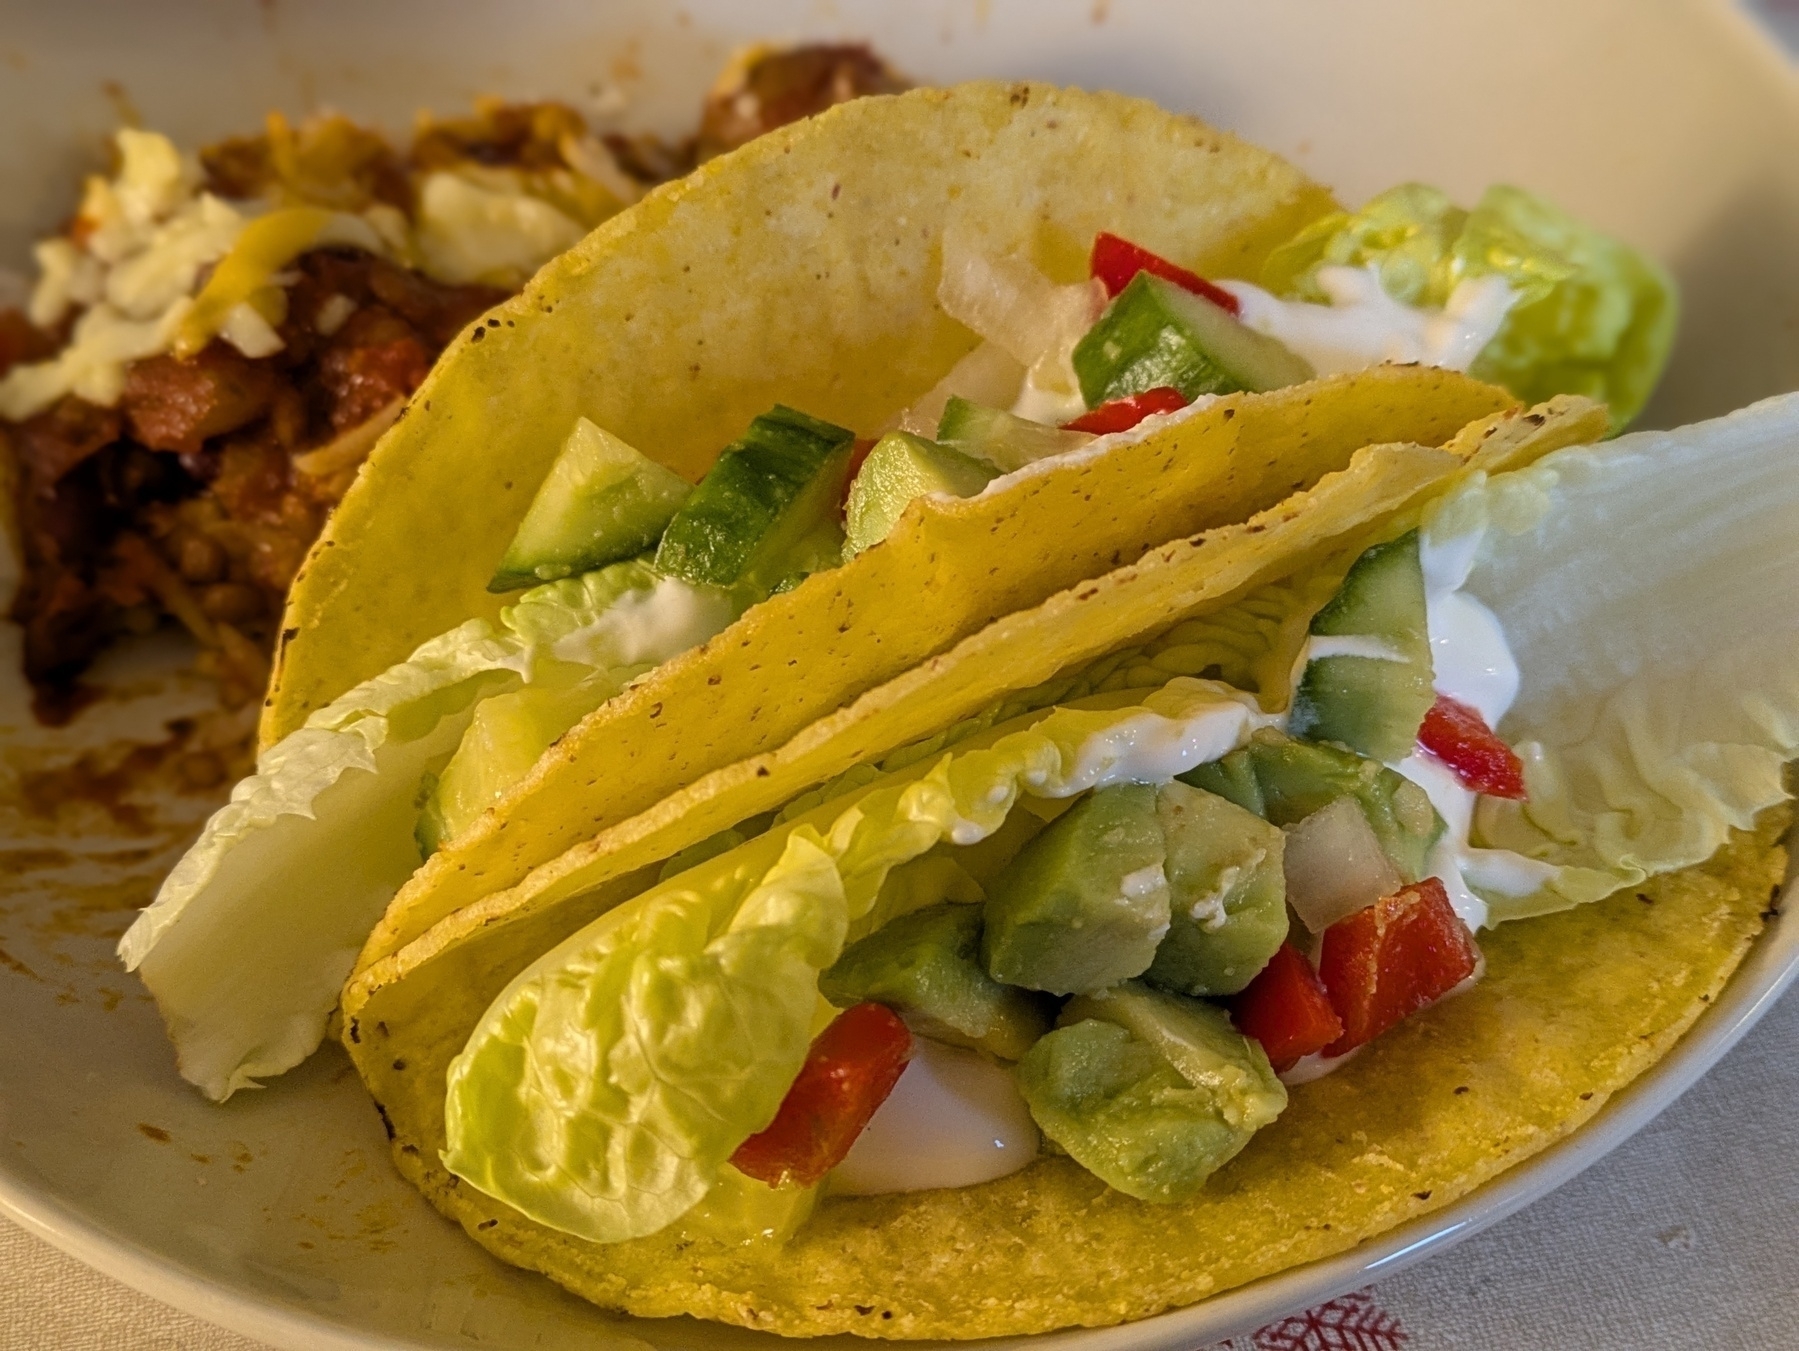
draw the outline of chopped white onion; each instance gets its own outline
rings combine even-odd
[[[1288,903],[1311,932],[1321,933],[1333,923],[1399,890],[1404,884],[1354,798],[1344,796],[1286,830],[1284,866]]]
[[[1008,408],[1017,397],[1025,375],[1024,365],[1004,348],[992,342],[983,342],[957,362],[942,379],[901,414],[898,423],[900,430],[934,439],[944,409],[951,397],[959,397],[991,407]]]
[[[938,300],[945,313],[1012,356],[1029,370],[1024,396],[1032,406],[1013,411],[1053,425],[1085,411],[1071,362],[1071,351],[1097,319],[1105,303],[1104,287],[1094,281],[1058,286],[1025,260],[1014,257],[989,257],[970,233],[953,229],[945,234]]]

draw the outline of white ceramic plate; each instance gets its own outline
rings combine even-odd
[[[613,87],[632,95],[634,125],[690,127],[700,89],[732,44],[751,37],[864,36],[920,79],[1021,74],[1130,90],[1203,115],[1289,155],[1352,201],[1406,177],[1437,181],[1467,200],[1493,179],[1525,183],[1670,262],[1682,281],[1688,308],[1673,366],[1647,420],[1687,422],[1799,384],[1799,99],[1785,63],[1731,7],[1705,3],[1371,0],[1352,5],[1124,0],[915,0],[911,3],[697,3],[655,11],[612,3],[219,0],[58,6],[0,0],[0,264],[22,265],[29,240],[64,214],[124,96],[151,124],[190,144],[254,126],[270,105],[296,114],[321,103],[400,126],[420,104],[455,109],[476,92],[592,98]],[[197,818],[198,801],[169,797],[108,818],[32,815],[32,772],[125,732],[155,741],[167,719],[202,707],[205,693],[170,673],[178,654],[151,649],[112,671],[124,696],[52,738],[30,727],[16,685],[0,685],[0,851],[0,1210],[103,1270],[179,1307],[282,1347],[631,1345],[725,1351],[767,1337],[683,1320],[644,1322],[607,1316],[489,1258],[436,1215],[389,1168],[379,1125],[344,1058],[330,1049],[274,1087],[214,1108],[177,1081],[153,1006],[111,960],[111,944]],[[1723,996],[1675,1051],[1575,1136],[1460,1203],[1341,1256],[1137,1325],[1034,1339],[1099,1351],[1202,1345],[1358,1285],[1491,1224],[1591,1163],[1664,1107],[1734,1043],[1799,970],[1799,929],[1775,925]],[[0,628],[0,665],[11,668],[13,637]],[[92,899],[96,876],[113,879],[103,903]]]

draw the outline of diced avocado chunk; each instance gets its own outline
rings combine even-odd
[[[937,440],[967,456],[988,462],[1007,474],[1035,461],[1066,453],[1095,439],[1090,434],[1060,429],[956,396],[949,399],[938,426]]]
[[[640,554],[653,546],[693,488],[676,474],[644,456],[623,441],[582,416],[537,491],[487,589],[504,592],[585,572]]]
[[[549,676],[529,686],[482,699],[476,707],[469,727],[424,804],[415,833],[423,853],[428,856],[446,842],[458,836],[531,771],[544,752],[575,723],[618,690],[616,680],[559,680]]]
[[[1043,1135],[1115,1189],[1147,1202],[1172,1203],[1194,1198],[1210,1175],[1239,1152],[1256,1131],[1273,1120],[1286,1104],[1286,1094],[1259,1046],[1235,1032],[1221,1009],[1145,988],[1132,981],[1103,996],[1073,1000],[1061,1017],[1063,1026],[1038,1041],[1018,1064],[1017,1083]]]
[[[1190,402],[1201,395],[1277,389],[1309,380],[1315,374],[1307,362],[1277,341],[1249,328],[1219,306],[1149,272],[1140,272],[1120,293],[1074,349],[1071,359],[1088,407],[1155,388],[1174,387]]]
[[[981,907],[948,902],[905,914],[847,948],[834,966],[821,975],[818,989],[832,1004],[846,1008],[864,1001],[881,1003],[898,1013],[915,1033],[952,1044],[986,1051],[1003,1060],[1016,1060],[1051,1027],[1051,1011],[1044,997],[995,982],[980,964]]]
[[[843,554],[846,559],[885,539],[914,498],[935,492],[961,498],[976,495],[997,473],[993,467],[956,450],[904,432],[893,432],[882,438],[869,453],[850,488],[846,511]]]
[[[1146,970],[1169,927],[1169,887],[1163,868],[1165,853],[1153,786],[1126,784],[1100,789],[1069,810],[1028,843],[992,883],[984,910],[983,961],[993,978],[1004,983],[1061,994],[1097,991]]]
[[[1142,979],[1157,987],[1190,996],[1235,994],[1244,989],[1284,942],[1289,928],[1283,867],[1284,832],[1227,799],[1175,781],[1159,790],[1157,808],[1166,843],[1171,912],[1170,930]]]
[[[1353,564],[1336,595],[1314,618],[1309,631],[1315,639],[1350,640],[1350,645],[1366,644],[1384,655],[1324,655],[1309,660],[1297,691],[1289,724],[1295,735],[1343,744],[1376,760],[1395,761],[1410,755],[1423,720],[1435,700],[1424,583],[1416,530],[1367,550]]]
[[[854,433],[780,405],[770,412],[754,419],[742,438],[727,448],[664,530],[654,563],[659,572],[698,585],[746,587],[766,593],[795,572],[795,554],[804,552],[826,558],[831,551],[816,547],[820,530],[833,531]],[[835,550],[841,551],[841,536],[835,536]]]
[[[1295,740],[1269,728],[1254,733],[1248,745],[1215,762],[1207,763],[1179,776],[1181,781],[1224,797],[1278,827],[1294,824],[1345,795],[1355,797],[1381,845],[1408,884],[1424,876],[1426,855],[1445,827],[1423,789],[1382,764],[1337,747]]]

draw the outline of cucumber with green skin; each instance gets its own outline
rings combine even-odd
[[[1276,340],[1252,330],[1218,305],[1148,272],[1139,272],[1074,348],[1072,360],[1083,398],[1091,409],[1105,402],[1162,387],[1174,387],[1189,403],[1201,395],[1267,391],[1307,381],[1315,376],[1310,364]]]
[[[886,538],[911,501],[930,492],[965,498],[978,493],[997,473],[992,466],[953,449],[905,432],[893,432],[882,438],[870,452],[852,484],[846,508],[843,553],[845,560]]]
[[[1314,637],[1366,639],[1386,655],[1332,655],[1309,660],[1294,699],[1290,727],[1295,736],[1338,743],[1373,759],[1392,763],[1411,754],[1422,722],[1435,701],[1426,601],[1418,534],[1415,530],[1395,540],[1371,547],[1354,562],[1334,598],[1314,617],[1309,630]]]
[[[812,546],[821,529],[834,529],[854,436],[851,431],[778,405],[771,412],[757,417],[739,440],[727,448],[666,527],[654,562],[658,572],[694,584],[726,588],[745,587],[765,594],[796,571],[794,552],[806,544],[808,556],[825,554]]]
[[[640,554],[653,547],[693,488],[684,480],[584,417],[578,420],[530,505],[488,586],[490,592],[503,593],[587,572]]]
[[[1035,461],[1075,450],[1094,439],[1091,434],[1050,426],[954,395],[947,403],[938,426],[937,441],[966,456],[991,464],[1007,474]]]

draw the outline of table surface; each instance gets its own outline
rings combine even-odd
[[[1367,1290],[1281,1321],[1212,1351],[1514,1351],[1518,1348],[1706,1347],[1710,1351],[1756,1350],[1799,1343],[1792,1323],[1799,1264],[1793,1217],[1799,1214],[1799,1055],[1799,991],[1797,987],[1699,1084],[1624,1146],[1562,1188],[1476,1237]],[[256,1351],[264,1345],[189,1316],[90,1269],[0,1218],[0,1351]],[[1799,0],[1746,0],[1787,48],[1799,51]]]

